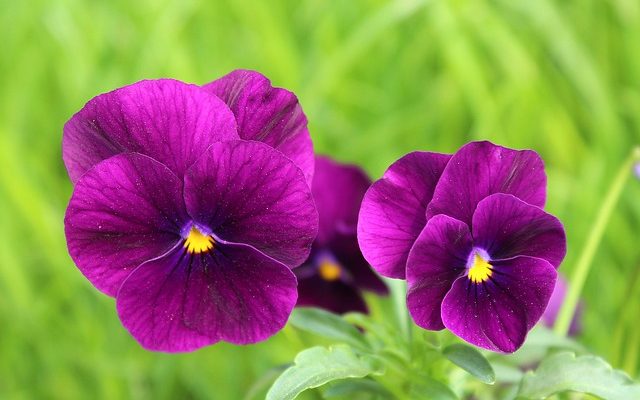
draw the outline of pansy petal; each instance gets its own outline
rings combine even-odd
[[[546,191],[546,178],[543,162],[536,152],[529,150],[513,150],[484,141],[470,143],[464,146],[453,156],[445,169],[433,195],[433,199],[427,210],[427,218],[439,214],[445,214],[470,224],[477,205],[484,198],[495,193],[502,193],[511,194],[530,204],[541,207],[545,205]]]
[[[535,257],[544,259],[557,268],[566,254],[566,238],[562,223],[555,217],[547,213],[539,207],[533,206],[511,195],[503,194],[494,194],[479,202],[478,206],[473,216],[473,233],[475,245],[484,249],[494,259],[504,259],[522,255]]]
[[[444,328],[441,316],[441,303],[454,282],[465,270],[467,259],[472,250],[472,244],[471,235],[465,223],[444,215],[439,215],[431,218],[419,236],[410,252],[407,265],[407,306],[416,324],[426,329],[437,330]]]
[[[364,256],[379,274],[392,278],[404,278],[407,259],[410,249],[426,223],[425,212],[437,183],[450,157],[449,155],[425,152],[413,152],[403,157],[390,166],[382,178],[374,183],[366,193],[360,210],[358,226],[358,240]]]
[[[143,264],[135,270],[123,284],[117,296],[117,310],[123,324],[143,347],[150,350],[173,352],[191,351],[222,340],[236,344],[254,343],[265,339],[279,331],[285,324],[296,301],[296,278],[288,267],[262,254],[249,246],[224,244],[207,253],[189,254],[182,246],[166,256]]]
[[[297,266],[306,260],[318,228],[318,217],[310,190],[300,169],[280,152],[261,142],[239,140],[213,144],[205,154],[185,175],[185,200],[188,212],[196,222],[210,228],[216,236],[227,241],[248,244],[291,267]]]
[[[389,291],[386,285],[376,273],[371,268],[367,261],[363,257],[358,245],[356,235],[336,235],[328,247],[338,261],[347,271],[355,286],[360,289],[371,291],[379,295],[387,295]]]
[[[316,242],[321,246],[327,245],[337,235],[345,235],[350,234],[355,237],[357,228],[358,214],[363,197],[371,183],[366,174],[358,166],[340,164],[324,156],[317,156],[315,166],[315,172],[312,187],[312,192],[319,215],[319,230]]]
[[[163,80],[142,81],[93,98],[65,124],[63,139],[63,159],[72,182],[76,182],[83,173],[99,162],[119,153],[136,152],[147,155],[166,165],[181,178],[185,171],[212,143],[222,140],[238,139],[235,119],[230,109],[221,100],[198,87],[173,80]]]
[[[109,295],[114,296],[125,278],[141,263],[163,255],[181,240],[181,228],[188,220],[182,197],[182,181],[166,167],[145,155],[132,153],[115,156],[96,165],[77,182],[65,216],[65,232],[70,255],[83,274],[99,289]]]
[[[518,349],[523,343],[528,332],[541,317],[553,290],[557,274],[553,266],[544,260],[531,257],[517,257],[509,260],[492,262],[493,272],[489,280],[481,283],[475,283],[466,276],[458,278],[442,303],[442,319],[445,326],[455,334],[470,343],[494,351],[510,353]]]
[[[236,70],[223,77],[202,87],[220,98],[232,109],[238,124],[238,132],[241,138],[247,140],[256,140],[266,143],[282,152],[301,168],[308,182],[312,181],[314,166],[313,145],[307,127],[307,120],[296,96],[291,92],[285,89],[272,87],[270,81],[264,76],[258,72],[246,70]]]
[[[368,308],[359,290],[354,286],[339,280],[337,281],[326,281],[316,274],[299,280],[298,287],[298,297],[297,306],[308,307],[319,307],[337,314],[343,314],[349,312],[355,312],[368,313]]]

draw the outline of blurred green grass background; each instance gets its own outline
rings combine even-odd
[[[67,255],[62,222],[71,187],[61,161],[60,146],[63,123],[94,95],[146,78],[171,77],[201,85],[236,68],[256,69],[298,94],[308,117],[316,149],[344,161],[361,163],[376,179],[393,160],[414,149],[452,152],[468,140],[487,139],[507,146],[536,149],[545,160],[549,177],[548,209],[566,224],[570,251],[560,271],[570,274],[616,169],[640,138],[640,3],[633,0],[456,0],[452,1],[382,0],[176,1],[0,0],[0,399],[242,399],[251,384],[272,366],[289,362],[308,339],[289,329],[262,344],[240,348],[221,344],[191,354],[171,355],[143,352],[117,321],[113,300],[96,292],[77,270]],[[640,351],[640,296],[639,271],[640,183],[630,179],[604,238],[582,296],[586,304],[585,328],[580,341],[618,367],[637,377]]]

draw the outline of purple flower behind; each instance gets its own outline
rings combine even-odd
[[[516,151],[486,142],[474,142],[464,146],[452,156],[421,152],[409,154],[392,165],[381,180],[373,184],[363,202],[359,225],[359,239],[364,255],[381,274],[399,278],[406,277],[408,285],[407,304],[414,321],[423,328],[433,330],[447,328],[466,341],[493,351],[512,352],[521,346],[528,332],[542,316],[555,284],[556,270],[566,253],[566,241],[562,223],[542,210],[546,195],[546,178],[542,161],[533,151]]]
[[[251,140],[240,140],[236,128],[236,116],[222,100],[198,87],[171,80],[141,82],[94,98],[66,124],[63,143],[65,163],[75,186],[65,217],[65,231],[70,255],[80,270],[95,287],[116,299],[117,311],[124,326],[146,349],[172,352],[193,350],[222,340],[237,344],[252,343],[268,338],[283,327],[296,301],[296,278],[291,270],[307,258],[317,231],[317,214],[305,173],[287,156],[269,144]],[[251,104],[265,109],[244,111],[262,114],[264,139],[268,142],[287,130],[275,131],[272,122],[281,120],[291,114],[278,108],[279,102],[264,101]],[[254,98],[261,98],[265,86],[252,89]],[[309,135],[305,128],[294,135]]]
[[[559,274],[552,294],[541,321],[547,327],[552,328],[554,325],[561,308],[563,304],[567,293],[568,287],[566,279],[561,275]],[[569,330],[569,335],[574,336],[579,334],[582,328],[581,321],[583,306],[582,302],[579,302],[572,319]]]
[[[367,312],[367,307],[362,296],[361,290],[369,290],[381,295],[386,295],[388,290],[384,283],[373,272],[359,250],[356,235],[357,216],[363,196],[370,184],[369,180],[362,170],[355,166],[338,164],[327,157],[318,156],[315,162],[315,172],[312,188],[313,195],[319,215],[319,231],[308,260],[295,271],[299,284],[298,306],[317,306],[339,314],[351,311]]]

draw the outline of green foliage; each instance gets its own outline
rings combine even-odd
[[[303,351],[297,355],[293,366],[283,372],[268,392],[266,400],[290,400],[295,398],[302,392],[308,389],[318,387],[335,380],[350,378],[360,378],[379,371],[379,366],[369,357],[357,355],[349,346],[339,345],[327,349],[322,347],[314,347]]]
[[[290,324],[299,329],[313,333],[326,338],[349,344],[357,348],[367,349],[368,345],[358,330],[354,326],[335,314],[316,308],[300,308],[294,310],[289,320]]]
[[[466,345],[457,343],[448,346],[441,351],[445,357],[458,366],[477,378],[481,381],[488,384],[493,384],[495,381],[495,373],[489,363],[481,353],[476,348]]]
[[[295,365],[286,370],[275,382],[269,393],[275,398],[293,398],[299,393],[309,388],[319,387],[332,380],[371,375],[366,379],[350,379],[331,386],[323,392],[323,398],[342,397],[350,394],[367,395],[371,398],[394,399],[407,397],[414,399],[457,399],[456,393],[446,384],[434,377],[451,370],[454,363],[485,383],[493,383],[495,375],[490,364],[479,351],[467,345],[456,343],[441,348],[425,338],[413,339],[413,332],[407,332],[409,338],[403,338],[400,329],[393,321],[404,319],[398,316],[382,322],[374,322],[372,317],[361,314],[352,314],[342,317],[313,309],[302,309],[295,312],[293,325],[320,335],[338,343],[335,354],[323,348],[315,347],[302,351],[296,358]],[[375,359],[375,372],[358,375],[356,365],[373,365]],[[346,359],[347,373],[343,370],[341,364],[334,364],[339,357]],[[392,295],[403,290],[402,286],[392,286]],[[395,312],[408,316],[406,308],[398,309],[394,307]],[[365,341],[376,344],[372,346],[362,346]],[[358,330],[350,323],[355,323],[364,328]],[[452,364],[443,361],[449,359]],[[417,329],[410,326],[410,331]],[[352,348],[347,343],[356,345]],[[351,357],[344,357],[345,353]]]
[[[470,139],[487,139],[512,147],[532,147],[543,155],[549,179],[547,209],[562,220],[568,233],[569,254],[559,271],[570,275],[616,169],[640,137],[640,5],[631,0],[463,0],[449,1],[327,0],[229,1],[179,0],[103,1],[73,0],[0,1],[0,224],[0,399],[241,399],[256,381],[274,366],[288,363],[317,337],[289,329],[262,344],[240,347],[220,344],[192,354],[172,355],[145,352],[127,335],[115,313],[113,300],[101,295],[83,278],[67,255],[62,223],[71,188],[61,161],[60,144],[63,123],[94,95],[146,78],[170,77],[203,84],[237,67],[257,69],[298,94],[309,120],[316,150],[347,162],[361,163],[375,179],[393,161],[413,149],[451,152]],[[586,306],[581,343],[636,378],[639,374],[640,336],[636,321],[640,311],[640,248],[637,243],[640,220],[640,183],[629,181],[593,261],[582,295]],[[390,300],[370,298],[373,325],[391,318]],[[392,354],[397,365],[433,355],[423,347]],[[406,341],[387,329],[372,345]],[[414,340],[425,333],[416,330]]]
[[[458,396],[447,386],[440,382],[426,377],[423,381],[416,383],[410,388],[409,398],[419,400],[458,400]]]
[[[340,398],[353,398],[354,395],[368,395],[385,399],[392,398],[390,393],[382,386],[374,380],[368,379],[350,379],[347,380],[336,382],[323,393],[323,397],[327,399]]]
[[[292,399],[307,389],[318,388],[335,380],[343,380],[323,389],[322,398],[403,399],[437,399],[448,400],[462,398],[472,395],[478,399],[511,398],[535,400],[570,391],[587,393],[609,400],[622,400],[640,398],[640,384],[634,382],[623,372],[614,369],[601,358],[591,355],[580,355],[560,349],[582,349],[573,340],[556,336],[552,331],[540,327],[532,331],[527,341],[519,351],[511,355],[488,353],[486,358],[479,350],[452,337],[445,332],[430,334],[445,346],[434,345],[431,337],[409,334],[409,340],[392,340],[385,331],[395,329],[396,336],[402,332],[398,326],[372,322],[373,318],[360,314],[341,317],[312,309],[302,309],[295,315],[295,326],[314,327],[308,330],[342,343],[330,348],[312,347],[298,354],[294,365],[285,370],[275,381],[268,394],[267,399]],[[367,330],[356,330],[347,321],[356,321]],[[373,342],[379,341],[380,346],[362,346],[365,338]],[[475,382],[459,374],[463,370],[476,378]],[[535,371],[522,372],[533,365],[538,365]],[[352,342],[357,347],[350,347],[346,342]],[[393,286],[393,292],[403,288]],[[478,387],[478,381],[486,384]],[[396,310],[405,314],[407,310]],[[454,365],[461,369],[450,368]],[[496,381],[499,385],[491,386]]]
[[[530,399],[544,399],[554,394],[569,391],[573,391],[592,394],[608,400],[627,400],[640,398],[640,384],[634,383],[625,373],[615,370],[601,358],[590,355],[578,356],[569,352],[562,352],[545,359],[536,370],[525,375],[518,394],[523,398]]]

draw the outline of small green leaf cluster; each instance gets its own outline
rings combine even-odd
[[[601,358],[584,353],[584,349],[570,339],[558,336],[543,328],[534,329],[522,349],[511,356],[487,352],[463,343],[447,332],[427,332],[415,329],[401,330],[389,322],[374,321],[371,317],[360,314],[348,314],[343,317],[317,309],[301,308],[294,311],[289,323],[296,329],[314,334],[327,340],[328,346],[316,346],[303,350],[275,381],[267,394],[267,400],[293,400],[306,390],[316,389],[318,395],[325,399],[373,400],[410,399],[422,400],[481,399],[501,399],[510,400],[545,399],[558,393],[579,392],[605,399],[618,400],[640,399],[640,386],[622,372],[614,370]]]

